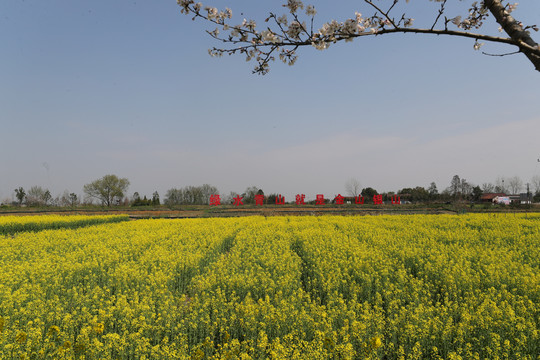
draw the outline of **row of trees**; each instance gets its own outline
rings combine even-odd
[[[360,195],[370,201],[374,195],[383,195],[383,199],[388,202],[392,195],[399,195],[403,201],[418,202],[464,201],[478,201],[483,194],[488,193],[518,194],[522,192],[527,192],[534,196],[534,201],[540,201],[540,176],[535,176],[526,184],[517,176],[509,178],[497,178],[494,183],[473,184],[456,174],[451,180],[449,186],[440,192],[433,181],[427,189],[421,186],[403,188],[395,192],[380,193],[372,187],[362,187],[360,182],[356,179],[351,179],[345,183],[345,192],[340,194],[347,197],[354,198]],[[140,206],[159,206],[161,202],[159,194],[156,190],[150,199],[143,197],[136,191],[129,200],[126,195],[130,182],[125,178],[120,178],[115,175],[107,175],[86,185],[83,188],[85,196],[82,200],[82,204],[91,204],[96,201],[103,206],[123,205]],[[74,193],[66,191],[53,199],[50,191],[39,186],[33,186],[27,191],[22,187],[15,189],[16,204],[36,207],[45,206],[53,206],[74,207],[81,204],[81,199]],[[199,186],[188,186],[181,188],[171,188],[166,192],[164,204],[168,206],[187,205],[208,205],[210,196],[219,194],[217,187],[207,184]],[[280,194],[265,194],[263,190],[255,186],[250,186],[243,193],[232,192],[221,196],[221,204],[232,204],[235,197],[240,196],[244,204],[255,204],[256,195],[264,195],[265,203],[273,205]],[[294,199],[286,199],[290,203],[295,203]],[[310,203],[310,199],[306,199],[306,203]],[[333,197],[326,201],[331,202]]]
[[[80,203],[78,196],[74,193],[70,193],[67,191],[57,197],[53,198],[50,191],[39,186],[33,186],[26,192],[24,188],[20,187],[14,190],[18,205],[26,204],[28,206],[33,206],[37,207],[44,206],[69,206],[74,207]]]
[[[219,193],[218,189],[214,186],[208,184],[204,184],[201,186],[189,186],[182,188],[173,188],[168,190],[164,202],[165,204],[170,206],[175,205],[189,204],[198,205],[203,205],[208,204],[211,195]]]
[[[90,183],[85,185],[83,189],[86,197],[82,200],[86,204],[92,204],[94,200],[99,201],[101,205],[109,206],[122,204],[126,204],[124,197],[130,183],[128,179],[124,178],[120,178],[115,175],[105,175],[105,176]],[[18,205],[35,206],[65,206],[74,207],[82,203],[77,194],[66,191],[63,194],[53,198],[50,191],[39,186],[33,186],[27,192],[22,186],[14,190]]]

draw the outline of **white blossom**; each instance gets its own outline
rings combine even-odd
[[[335,20],[333,20],[329,23],[324,23],[321,29],[319,29],[319,33],[324,36],[328,36],[333,35],[337,32],[338,29],[340,29],[340,24]]]
[[[268,62],[274,60],[273,51],[280,53],[279,57],[285,63],[293,65],[297,58],[296,53],[285,48],[310,44],[318,50],[324,50],[337,41],[351,41],[358,36],[371,35],[388,32],[387,27],[400,32],[409,32],[413,25],[414,19],[404,14],[394,22],[394,14],[390,15],[391,6],[386,13],[373,4],[374,0],[364,1],[378,10],[364,18],[361,12],[355,12],[353,17],[342,21],[332,20],[323,24],[318,31],[313,32],[313,19],[318,13],[313,5],[306,5],[300,0],[282,0],[283,7],[287,8],[286,14],[278,16],[271,12],[265,23],[273,18],[274,29],[271,22],[265,29],[257,29],[256,21],[243,19],[240,25],[230,25],[226,19],[232,19],[232,11],[228,8],[221,11],[214,7],[206,6],[196,0],[177,0],[177,4],[181,7],[181,12],[187,14],[194,12],[193,18],[203,18],[219,27],[207,33],[218,39],[221,31],[226,31],[228,35],[223,35],[218,40],[233,44],[230,49],[213,49],[208,52],[213,56],[221,56],[225,53],[230,54],[240,53],[246,55],[246,60],[256,60],[259,64],[254,71],[265,74],[268,70]],[[482,1],[472,1],[468,12],[462,16],[442,17],[446,0],[428,0],[441,5],[440,12],[431,29],[434,33],[445,32],[451,35],[472,36],[471,30],[480,28],[490,15],[490,8]],[[505,11],[499,21],[503,25],[497,29],[503,33],[505,24],[511,18],[511,14],[519,4],[508,1],[501,1]],[[517,20],[515,23],[528,34],[530,29],[539,31],[536,25],[526,26]],[[477,39],[472,47],[478,51],[484,44]],[[452,32],[447,27],[450,23],[462,30]],[[307,27],[304,21],[307,16],[312,25]],[[493,41],[490,36],[481,36],[483,40]],[[444,27],[440,26],[444,18]],[[394,5],[400,0],[393,0]],[[404,0],[407,4],[411,0]],[[289,11],[292,16],[288,18]]]
[[[214,7],[210,7],[209,6],[205,7],[206,12],[207,10],[208,15],[208,19],[213,19],[217,18],[218,14],[218,9]]]
[[[324,50],[328,48],[330,44],[328,42],[318,39],[320,40],[312,41],[311,45],[314,47],[318,50]]]
[[[299,36],[303,29],[302,25],[297,21],[293,21],[289,26],[287,31],[287,35],[291,38],[294,39],[299,39]]]
[[[265,42],[276,43],[280,42],[278,36],[271,31],[269,30],[265,30],[260,33],[260,35],[262,36],[262,40]]]
[[[299,8],[302,9],[304,8],[302,1],[298,0],[288,0],[288,2],[286,5],[282,5],[285,7],[289,8],[289,9],[292,14],[296,13]]]
[[[277,18],[276,20],[278,24],[288,25],[286,24],[288,24],[288,20],[286,15],[284,13],[283,15]]]
[[[473,47],[475,51],[476,50],[479,50],[484,44],[485,43],[480,43],[476,40]]]
[[[459,27],[461,23],[461,16],[457,16],[455,17],[451,20],[453,24]]]
[[[355,34],[357,30],[357,24],[355,20],[351,19],[347,19],[343,25],[342,28],[342,33],[352,35],[350,34]]]
[[[189,11],[189,6],[191,3],[192,5],[194,1],[192,0],[177,0],[177,4],[182,7],[181,12],[181,13],[188,14],[190,10]]]
[[[509,4],[508,6],[508,10],[506,10],[510,13],[512,12],[517,8],[518,4],[519,3],[515,3],[513,4]]]

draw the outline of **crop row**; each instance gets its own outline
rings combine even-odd
[[[125,221],[129,219],[129,215],[97,215],[93,216],[77,215],[66,216],[58,215],[43,215],[41,216],[0,216],[0,235],[14,234],[19,232],[34,231],[39,231],[47,229],[79,228],[77,227],[92,225]]]

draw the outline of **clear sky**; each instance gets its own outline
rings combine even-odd
[[[357,178],[362,186],[384,191],[396,191],[404,187],[428,186],[433,180],[442,191],[456,174],[475,184],[495,181],[497,177],[521,177],[525,183],[540,172],[540,75],[522,54],[492,58],[473,50],[473,39],[419,35],[392,35],[333,45],[323,53],[313,48],[301,49],[295,67],[276,62],[267,76],[251,75],[253,64],[238,56],[211,59],[206,50],[217,44],[204,32],[208,25],[183,15],[175,1],[105,0],[12,0],[0,2],[0,201],[13,196],[15,188],[37,185],[50,189],[54,196],[66,190],[82,195],[83,185],[110,173],[130,179],[129,195],[136,191],[149,197],[156,189],[163,197],[169,188],[210,183],[223,194],[256,185],[268,193],[282,193],[289,199],[302,192],[312,199],[319,192],[329,197],[345,192],[344,185],[349,178]],[[242,17],[262,19],[271,11],[286,12],[276,1],[215,1],[208,4],[231,7],[239,23]],[[355,11],[369,13],[360,1],[347,0],[338,2],[313,1],[319,11],[317,27],[325,20],[353,17]],[[436,3],[416,0],[406,8],[419,26],[431,22],[435,15]],[[526,1],[512,14],[526,24],[540,23],[540,1]],[[515,50],[486,43],[482,50],[498,53]],[[484,31],[496,34],[497,25],[488,22]]]

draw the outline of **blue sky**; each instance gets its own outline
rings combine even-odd
[[[251,75],[253,64],[238,56],[211,59],[206,50],[216,44],[205,32],[206,24],[183,15],[175,1],[140,1],[14,0],[0,2],[0,42],[3,54],[0,69],[0,201],[12,197],[15,187],[43,186],[56,195],[66,190],[82,195],[83,185],[110,173],[130,179],[129,195],[136,191],[148,195],[157,190],[163,197],[169,188],[208,183],[217,186],[221,193],[242,192],[247,186],[258,186],[267,193],[278,192],[289,198],[300,192],[313,199],[318,192],[330,196],[343,193],[346,180],[353,178],[380,191],[396,191],[403,187],[428,186],[433,180],[442,191],[456,174],[475,184],[495,181],[497,177],[520,176],[525,183],[540,172],[540,113],[540,75],[524,56],[488,57],[473,49],[474,40],[420,35],[397,35],[357,40],[352,43],[333,45],[323,53],[312,48],[301,49],[297,65],[290,67],[276,62],[267,76]],[[263,19],[269,11],[285,12],[276,1],[235,1],[209,2],[218,7],[230,6],[240,22],[242,16]],[[315,2],[319,27],[323,20],[353,18],[355,10],[369,14],[359,1]],[[405,8],[418,25],[427,25],[434,17],[435,3],[420,0]],[[540,2],[525,2],[512,14],[526,24],[540,23]],[[498,53],[515,49],[486,44],[481,50]],[[487,22],[484,32],[496,34],[497,25]]]

